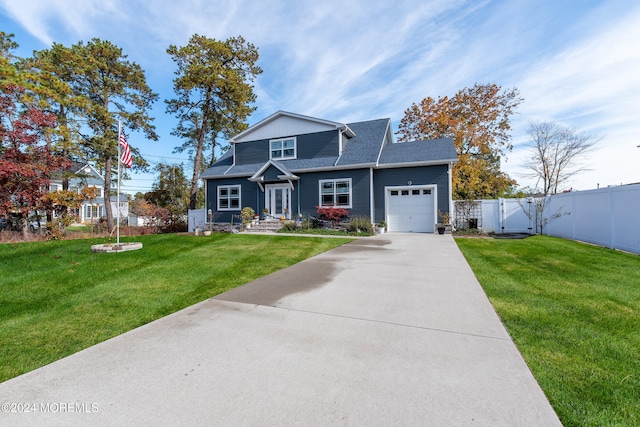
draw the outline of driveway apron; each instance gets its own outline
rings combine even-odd
[[[93,425],[263,425],[552,426],[561,424],[450,235],[392,233],[357,240],[277,272],[92,347],[44,367],[0,384],[0,425]]]

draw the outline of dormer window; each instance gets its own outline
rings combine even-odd
[[[292,138],[289,138],[273,140],[270,140],[270,158],[276,160],[295,159],[297,155],[296,150],[296,137]]]

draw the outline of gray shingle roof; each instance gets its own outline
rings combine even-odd
[[[328,157],[309,159],[298,159],[278,161],[285,167],[294,173],[320,168],[343,167],[362,165],[393,165],[427,163],[440,163],[458,160],[453,142],[450,138],[400,143],[389,143],[392,139],[390,132],[390,118],[352,123],[346,125],[357,135],[352,138],[345,138],[343,142],[343,151],[341,157]],[[233,165],[233,150],[229,150],[212,166],[203,172],[200,178],[211,178],[227,176],[253,176],[266,162],[239,165]]]
[[[383,148],[379,163],[381,165],[392,164],[432,162],[434,163],[438,162],[457,161],[457,155],[452,138],[441,138],[439,139],[405,142],[401,143],[386,144]]]
[[[355,165],[362,164],[375,164],[382,144],[389,125],[389,118],[353,123],[347,125],[355,132],[356,136],[350,139],[345,139],[342,155],[338,161],[337,166]]]
[[[233,165],[233,149],[231,148],[224,153],[215,163],[204,171],[200,176],[200,178],[207,178],[214,177],[223,176],[228,169]]]

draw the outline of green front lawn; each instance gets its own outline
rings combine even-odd
[[[523,240],[457,239],[457,243],[542,388],[565,426],[640,426],[640,256],[623,253],[571,241],[537,235]]]
[[[139,240],[144,246],[142,250],[119,253],[91,253],[90,245],[107,242],[101,239],[37,242],[0,245],[0,382],[47,364],[85,348],[235,287],[345,243],[349,239],[334,239],[280,236],[217,234],[207,237],[167,234],[121,238],[122,242]]]

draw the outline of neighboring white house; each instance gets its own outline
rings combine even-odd
[[[98,220],[106,215],[104,192],[104,180],[100,173],[91,164],[75,162],[70,170],[73,174],[69,179],[69,190],[78,192],[87,187],[96,187],[96,199],[84,202],[81,207],[76,212],[79,218],[79,222],[84,224],[97,222]],[[129,202],[126,196],[121,195],[119,204],[116,196],[110,196],[111,208],[115,219],[117,215],[117,209],[120,209],[120,218],[127,219],[129,214]],[[61,177],[59,178],[52,178],[50,184],[50,191],[62,190],[63,186]]]

